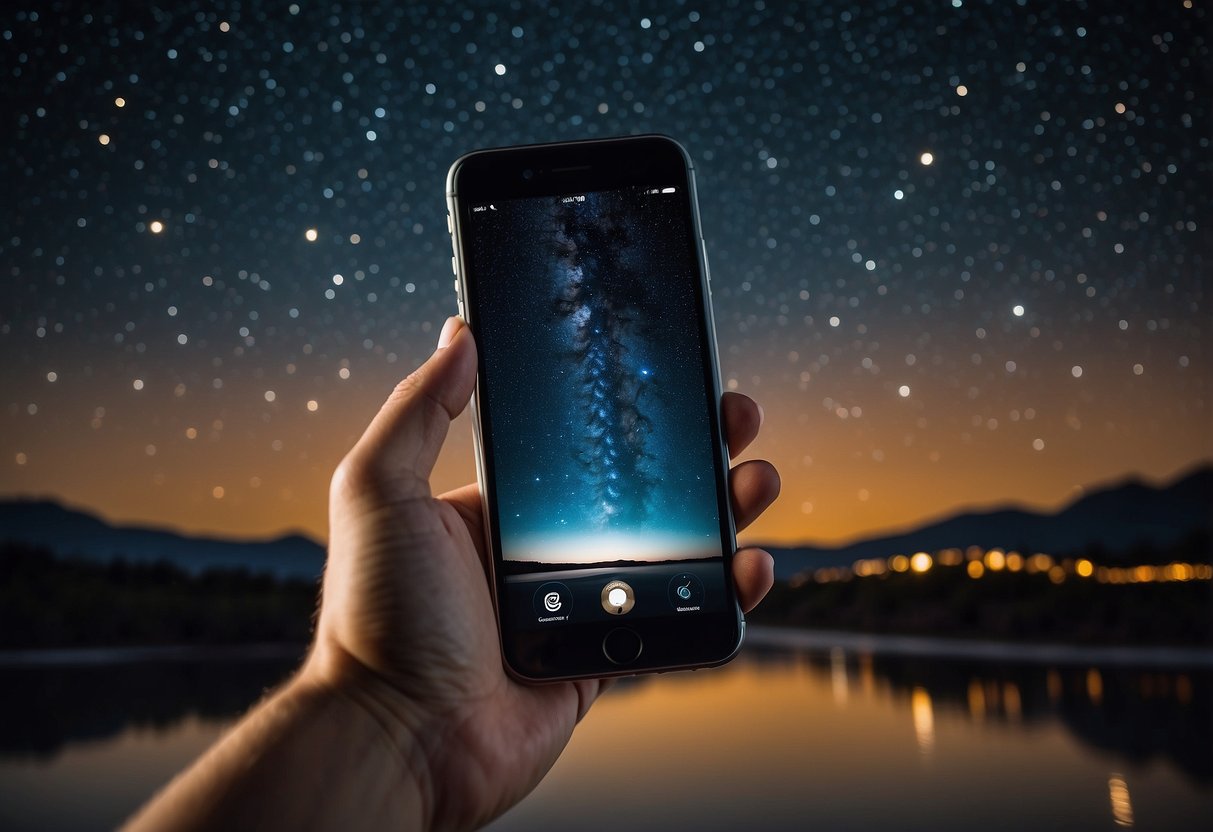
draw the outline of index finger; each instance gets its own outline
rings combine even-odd
[[[746,395],[734,392],[725,392],[721,399],[721,410],[725,435],[730,457],[735,458],[749,446],[757,436],[763,421],[763,411],[755,401]]]

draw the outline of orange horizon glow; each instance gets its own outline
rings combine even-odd
[[[334,467],[380,404],[366,395],[315,403],[314,397],[292,402],[282,393],[279,402],[261,407],[295,409],[287,441],[259,449],[230,436],[247,417],[227,411],[231,425],[181,414],[179,434],[189,440],[149,454],[146,442],[129,441],[122,430],[123,411],[111,405],[108,416],[120,429],[89,431],[85,440],[65,445],[58,437],[24,437],[24,464],[14,465],[11,456],[0,474],[0,498],[49,498],[98,515],[112,524],[154,526],[185,534],[257,539],[300,533],[324,542],[328,534],[327,488]],[[1048,512],[1062,508],[1086,492],[1136,478],[1163,485],[1213,460],[1208,448],[1191,455],[1171,442],[1143,446],[1126,461],[1138,463],[1123,469],[1111,455],[1073,449],[1063,466],[982,462],[983,448],[954,447],[948,458],[933,462],[889,456],[878,466],[858,459],[858,444],[849,448],[826,421],[807,432],[821,435],[819,442],[798,441],[792,413],[777,410],[767,401],[764,433],[743,458],[773,459],[784,481],[781,496],[760,520],[740,535],[742,544],[836,546],[871,537],[900,533],[958,513],[1012,507]],[[474,480],[470,421],[466,413],[454,422],[432,478],[435,495]],[[810,464],[803,464],[809,445],[817,445]]]
[[[782,477],[782,495],[740,538],[742,544],[839,546],[857,540],[910,530],[961,512],[1011,507],[1053,512],[1088,492],[1135,477],[1161,485],[1213,461],[1213,442],[1203,408],[1184,405],[1183,386],[1163,378],[1131,396],[1124,380],[1090,363],[1082,382],[1050,383],[1023,394],[1017,409],[1003,412],[992,403],[981,408],[990,416],[979,424],[943,378],[917,381],[908,399],[891,383],[875,391],[852,389],[847,379],[777,384],[774,376],[725,363],[724,385],[748,394],[763,405],[766,417],[760,436],[740,459],[771,459]],[[12,407],[1,419],[0,497],[47,497],[99,515],[111,523],[155,526],[189,534],[254,539],[301,533],[323,542],[328,534],[327,486],[333,469],[368,424],[397,380],[426,357],[415,353],[390,362],[374,355],[341,365],[331,376],[306,375],[289,363],[281,374],[232,378],[220,391],[169,369],[133,375],[121,365],[96,366],[91,377],[59,370],[20,379],[23,400],[38,402],[37,414]],[[435,494],[475,481],[470,417],[466,412],[454,421],[431,479]],[[66,428],[51,429],[44,413],[60,413]]]

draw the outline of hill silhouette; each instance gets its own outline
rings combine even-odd
[[[1014,508],[964,512],[899,533],[865,539],[841,546],[767,546],[776,559],[776,579],[785,580],[807,568],[849,564],[858,559],[974,545],[1062,555],[1098,550],[1105,563],[1125,562],[1143,550],[1168,548],[1195,533],[1213,533],[1213,465],[1205,464],[1163,486],[1152,485],[1137,478],[1090,491],[1054,514]],[[236,569],[283,578],[313,579],[323,572],[324,546],[300,534],[259,541],[183,535],[163,529],[112,525],[92,514],[53,501],[20,499],[0,502],[0,542],[22,543],[60,556],[107,562],[118,558],[135,564],[166,561],[194,575],[213,569]]]
[[[1133,478],[1083,495],[1056,513],[1037,512],[1015,507],[962,513],[903,532],[866,539],[835,547],[817,546],[767,547],[775,557],[777,579],[785,580],[807,568],[850,564],[859,559],[974,545],[1062,555],[1099,551],[1103,563],[1127,562],[1144,551],[1169,548],[1196,533],[1213,532],[1213,465],[1203,465],[1160,487]]]
[[[134,526],[114,526],[88,512],[68,508],[54,501],[20,499],[0,502],[0,543],[17,543],[47,551],[57,556],[107,562],[118,559],[137,564],[164,561],[194,575],[213,570],[242,569],[254,574],[272,575],[277,578],[313,579],[321,574],[324,561],[324,547],[304,535],[294,534],[267,540],[237,540],[215,537],[182,535],[168,530]]]

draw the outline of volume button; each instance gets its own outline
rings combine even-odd
[[[452,273],[453,275],[458,276],[457,263],[454,254],[451,259]]]

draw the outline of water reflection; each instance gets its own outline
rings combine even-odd
[[[1052,667],[1031,663],[990,662],[876,655],[833,648],[827,653],[813,650],[797,652],[784,648],[752,650],[751,660],[768,665],[804,666],[829,684],[834,702],[845,703],[850,695],[908,700],[916,736],[924,753],[928,753],[938,708],[965,714],[973,723],[1039,724],[1056,718],[1078,739],[1095,748],[1116,753],[1139,764],[1158,757],[1173,763],[1196,783],[1213,786],[1213,670],[1185,668],[1177,669],[1077,666]]]
[[[610,829],[603,816],[586,817],[585,806],[600,804],[605,794],[625,797],[633,828],[742,828],[760,819],[764,829],[800,829],[812,818],[818,828],[1012,829],[1037,824],[1075,829],[1129,826],[1184,828],[1213,811],[1213,672],[1207,669],[1034,664],[897,656],[837,647],[805,650],[751,648],[724,670],[627,680],[611,691],[582,725],[565,755],[534,795],[498,822],[497,829]],[[0,828],[89,829],[118,822],[295,666],[295,655],[243,660],[225,658],[85,666],[0,668],[7,718],[0,721]]]
[[[1133,815],[1130,797],[1127,785],[1122,775],[1115,773],[1109,778],[1109,790],[1112,814],[1116,825],[1127,827],[1133,826]]]
[[[0,685],[6,714],[20,717],[0,720],[0,759],[50,759],[77,744],[114,737],[134,728],[170,732],[189,716],[226,722],[246,710],[296,666],[303,650],[289,647],[276,650],[208,655],[192,654],[170,661],[122,661],[120,653],[114,663],[17,666],[0,667]]]
[[[845,650],[835,647],[830,650],[832,691],[835,703],[841,705],[845,704],[848,698],[849,685]]]
[[[935,738],[934,715],[930,696],[923,687],[915,687],[912,692],[911,705],[915,733],[920,751],[925,755],[929,755],[933,749]]]

